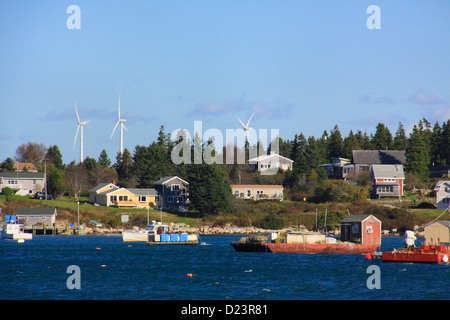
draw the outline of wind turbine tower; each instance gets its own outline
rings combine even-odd
[[[78,123],[78,125],[75,137],[73,149],[75,146],[78,134],[79,129],[81,128],[80,137],[80,163],[83,163],[83,128],[86,124],[90,122],[91,121],[87,121],[81,122],[80,119],[77,109],[76,102],[75,103],[75,107]]]
[[[117,127],[119,124],[120,122],[120,153],[122,156],[123,152],[123,129],[127,130],[127,131],[129,130],[125,127],[124,122],[126,122],[126,119],[121,119],[120,114],[120,94],[119,96],[118,115],[118,120],[115,126],[111,135],[110,140],[111,140]]]
[[[249,127],[249,124],[251,120],[254,115],[254,112],[251,117],[249,119],[246,125],[244,125],[244,124],[239,118],[238,116],[237,118],[239,122],[240,122],[244,129],[244,132],[246,136],[246,141],[249,142],[249,130],[253,130],[253,128]]]

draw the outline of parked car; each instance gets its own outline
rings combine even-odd
[[[35,199],[41,199],[39,200],[46,199],[46,196],[44,192],[37,192],[34,196]],[[50,194],[47,194],[47,200],[54,200],[54,196]]]

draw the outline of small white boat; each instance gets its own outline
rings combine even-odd
[[[161,222],[152,221],[152,224],[147,226],[146,230],[134,231],[123,231],[122,233],[123,241],[144,241],[151,245],[166,244],[198,244],[198,237],[196,234],[178,233],[169,233],[169,225]]]
[[[123,241],[139,241],[148,242],[149,240],[149,234],[153,235],[156,234],[160,234],[168,231],[168,224],[163,224],[160,222],[152,221],[152,224],[147,226],[145,230],[133,230],[123,231],[122,233]]]
[[[21,242],[23,242],[23,240],[30,240],[32,239],[32,234],[30,233],[26,233],[22,231],[22,226],[24,225],[12,223],[7,223],[5,224],[4,224],[2,229],[1,231],[1,235],[2,239],[15,240],[22,240]]]

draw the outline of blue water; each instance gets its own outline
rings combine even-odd
[[[76,300],[80,299],[111,300],[147,299],[152,300],[233,300],[350,299],[359,300],[374,299],[393,300],[426,299],[450,299],[450,264],[438,264],[384,263],[380,260],[366,260],[364,255],[269,253],[249,253],[235,252],[230,243],[241,236],[202,236],[201,240],[210,244],[209,246],[150,246],[145,243],[124,243],[120,236],[35,236],[33,240],[20,243],[9,241],[0,241],[0,281],[2,285],[0,299],[40,299]],[[380,269],[380,289],[368,289],[366,282],[371,273],[366,273],[369,265],[377,265]],[[80,267],[80,289],[68,289],[66,281],[72,274],[66,271],[71,264]],[[387,251],[403,246],[403,238],[384,237],[381,251]],[[186,275],[192,273],[192,278]]]

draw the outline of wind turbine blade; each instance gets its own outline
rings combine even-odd
[[[254,115],[254,112],[248,121],[247,124],[246,128],[247,127],[248,127],[251,120]]]
[[[75,102],[76,116],[77,114],[78,123],[80,123],[80,120],[79,115],[77,109],[76,102]]]
[[[74,142],[73,149],[75,148],[77,137],[80,126],[79,124],[77,127],[77,129]]]
[[[238,120],[245,129],[246,127],[243,123],[239,118],[238,116],[237,118]]]
[[[120,99],[121,95],[119,93],[119,98],[118,113],[118,120],[120,120]]]
[[[115,126],[111,135],[110,139],[112,139],[114,133],[119,123],[119,121],[118,121]]]
[[[128,130],[124,124],[122,123],[123,128],[127,131],[128,131]]]

